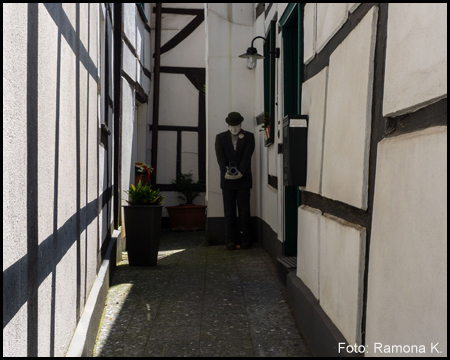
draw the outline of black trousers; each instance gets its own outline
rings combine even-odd
[[[245,242],[251,242],[250,215],[250,189],[222,189],[223,196],[225,223],[225,229],[226,241],[232,241],[238,244]],[[236,207],[237,203],[239,218],[237,218]]]

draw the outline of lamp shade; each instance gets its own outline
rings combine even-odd
[[[247,52],[239,56],[241,58],[246,58],[253,57],[256,59],[264,59],[264,56],[258,54],[256,48],[252,47],[249,47],[247,50]]]
[[[246,63],[246,67],[250,69],[254,69],[256,66],[257,59],[264,59],[264,56],[258,54],[256,48],[252,47],[247,48],[247,52],[239,56],[240,58],[244,58],[247,60]]]

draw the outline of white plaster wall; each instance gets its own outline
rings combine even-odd
[[[348,3],[348,10],[351,14],[352,13],[358,8],[361,3]]]
[[[185,15],[181,16],[178,14],[162,13],[161,18],[161,28],[162,32],[161,37],[161,45],[163,46],[175,35],[195,18],[195,15]]]
[[[347,20],[348,16],[348,3],[317,3],[317,8],[316,13],[317,19],[316,23],[317,27],[317,35],[316,52],[319,53],[324,47],[328,42],[337,32]]]
[[[134,49],[136,49],[136,16],[140,15],[135,13],[137,13],[136,3],[123,3],[123,27],[125,36],[127,37]],[[122,47],[124,50],[127,46],[126,45]]]
[[[205,67],[205,60],[204,56],[205,52],[205,29],[204,24],[199,25],[188,37],[175,47],[161,55],[161,64],[165,66],[200,67]],[[179,30],[165,29],[163,27],[161,37],[161,44],[163,45],[179,32]],[[192,20],[194,16],[182,15],[183,21],[184,22],[179,24],[189,23],[188,19]],[[162,27],[165,22],[164,18],[162,21]],[[179,14],[177,18],[182,18]]]
[[[137,141],[136,145],[136,157],[137,161],[145,163],[151,165],[146,161],[147,141],[147,137],[152,133],[148,130],[149,128],[147,122],[151,114],[149,114],[150,107],[149,107],[148,103],[141,104],[136,100],[136,105],[137,109],[136,113],[137,115],[137,119],[135,119],[136,127],[136,137]],[[131,172],[134,172],[134,164],[130,168]],[[151,99],[148,100],[151,101]]]
[[[378,145],[377,166],[369,268],[367,310],[366,343],[371,345],[378,341],[384,345],[426,345],[426,356],[430,355],[430,344],[439,342],[438,350],[443,352],[435,355],[447,356],[447,126],[441,126],[382,140]],[[381,356],[374,353],[372,345],[369,349],[369,354]]]
[[[384,95],[383,108],[383,116],[396,116],[416,110],[447,96],[447,3],[403,3],[399,4],[391,3],[389,7]]]
[[[370,133],[373,78],[373,65],[378,7],[373,7],[355,28],[330,56],[328,78],[323,166],[322,183],[322,195],[331,199],[338,200],[362,209],[367,209],[368,168],[368,162],[370,139]]]
[[[137,61],[135,57],[132,53],[128,47],[128,46],[124,45],[123,48],[122,67],[124,72],[128,75],[129,75],[132,80],[137,81],[136,77]]]
[[[307,167],[307,181],[304,189],[307,191],[321,194],[322,172],[324,136],[325,115],[327,82],[328,78],[328,67],[325,67],[322,71],[312,78],[302,84],[302,103],[301,108],[303,114],[309,115],[308,132]]]
[[[129,204],[125,201],[129,199],[128,195],[124,191],[129,189],[130,185],[134,183],[135,179],[134,168],[134,163],[138,161],[145,162],[141,159],[137,160],[137,152],[135,138],[135,132],[136,132],[134,120],[135,112],[135,98],[134,91],[126,80],[122,76],[121,80],[122,84],[122,179],[121,177],[122,185],[122,190],[121,194],[122,198],[122,205],[127,205]]]
[[[38,17],[37,68],[29,71],[37,71],[37,121],[38,231],[39,261],[38,297],[38,356],[49,356],[52,350],[50,337],[52,322],[54,326],[54,356],[63,356],[76,326],[77,278],[76,242],[77,164],[77,141],[76,120],[79,120],[79,148],[80,250],[80,313],[84,307],[84,301],[96,275],[97,224],[88,204],[92,202],[96,211],[97,183],[97,79],[91,75],[97,63],[97,5],[79,4],[80,32],[75,35],[77,4],[39,4],[37,13],[33,15]],[[28,7],[21,4],[8,4],[3,7],[4,25],[4,86],[10,84],[11,91],[4,93],[4,180],[6,185],[4,189],[4,229],[6,233],[3,250],[4,271],[11,267],[19,275],[17,291],[26,286],[27,278],[21,278],[21,263],[26,262],[27,207],[26,203],[27,189],[26,177],[27,155],[27,54],[33,62],[33,56],[28,54],[27,41]],[[3,354],[7,356],[27,356],[27,311],[25,302],[4,329]],[[75,52],[79,35],[79,78],[76,77],[77,58]],[[56,229],[58,237],[58,249],[52,247]],[[20,298],[10,297],[4,290],[4,295],[16,305]],[[79,94],[79,110],[77,118],[77,83]],[[55,285],[55,296],[52,300],[53,281]],[[93,64],[88,70],[85,64]]]
[[[253,37],[253,8],[251,4],[237,3],[230,4],[208,3],[206,22],[207,43],[206,47],[207,57],[206,74],[207,82],[206,86],[207,90],[206,104],[207,110],[207,179],[208,217],[218,217],[223,216],[222,192],[220,188],[219,169],[216,158],[214,144],[216,135],[228,129],[225,119],[229,112],[234,111],[240,112],[244,119],[242,126],[247,131],[254,131],[254,72],[245,67],[245,61],[239,57],[247,48]]]
[[[27,135],[27,115],[25,110],[27,105],[27,74],[24,70],[27,66],[27,5],[21,3],[11,4],[3,4],[3,87],[9,91],[3,91],[3,232],[3,272],[27,255],[27,243],[23,235],[27,227],[27,197],[23,191],[18,192],[17,189],[26,189],[27,181],[26,173],[27,153],[24,141]],[[26,332],[27,312],[27,304],[25,303],[10,322],[3,329],[3,356],[27,356],[27,336]],[[16,282],[26,288],[26,273],[24,278],[18,278]]]
[[[176,152],[177,136],[177,132],[173,131],[158,131],[158,164],[162,164],[157,168],[156,179],[157,184],[171,184],[171,181],[176,179]]]
[[[264,147],[264,138],[263,133],[258,130],[262,130],[262,125],[260,125],[255,127],[254,133],[255,135],[255,151],[252,160],[253,188],[251,195],[252,216],[257,216],[262,219],[263,217],[263,204],[265,204],[265,193],[267,181],[267,153]],[[254,71],[254,113],[256,116],[264,112],[264,86],[263,75],[264,71],[263,62],[259,61]],[[253,37],[258,36],[255,34],[265,34],[264,23],[264,16],[262,13],[254,23],[253,28]],[[263,49],[259,43],[259,50]],[[254,44],[256,46],[256,40]]]
[[[198,100],[199,92],[187,77],[183,74],[160,73],[160,90],[159,125],[186,126],[198,126]],[[172,145],[176,147],[176,142]]]
[[[57,225],[58,229],[65,227],[61,235],[61,242],[73,243],[56,266],[55,321],[55,355],[60,356],[64,354],[64,349],[69,343],[76,325],[76,273],[77,269],[76,254],[76,242],[72,242],[76,234],[76,227],[75,216],[76,212],[77,184],[76,171],[77,167],[76,156],[76,56],[74,52],[75,43],[69,44],[65,37],[61,37],[61,62],[60,77],[61,91],[59,101],[60,110],[59,123],[59,147],[58,152],[59,160],[59,175],[57,181],[58,191],[57,198],[58,206]],[[76,23],[76,11],[75,4],[63,4],[63,10],[69,19],[73,19],[71,26],[75,29]],[[51,147],[43,147],[39,144],[39,153],[53,152],[55,144]],[[40,22],[40,28],[45,31],[46,24],[51,24],[51,20],[47,22]],[[44,75],[40,86],[44,87],[48,84]],[[41,51],[46,48],[46,44],[40,44]],[[46,12],[45,8],[40,6],[41,13]],[[46,118],[44,114],[39,114],[41,120]],[[44,102],[49,100],[40,97],[38,98]],[[51,202],[48,206],[53,206]],[[69,27],[66,23],[65,27]]]
[[[124,22],[124,34],[132,44],[136,51],[137,58],[124,43],[122,47],[123,51],[122,63],[123,71],[139,84],[148,97],[148,103],[141,103],[135,99],[135,90],[131,88],[127,80],[122,77],[122,104],[123,108],[122,113],[122,178],[121,187],[122,205],[127,205],[126,201],[129,197],[124,191],[129,189],[130,184],[134,184],[135,178],[135,170],[134,163],[139,161],[150,165],[149,149],[151,148],[151,133],[147,125],[151,123],[152,99],[152,84],[149,78],[144,74],[143,65],[147,70],[151,70],[152,53],[151,34],[145,29],[145,25],[134,3],[130,4],[123,4]],[[148,19],[150,19],[151,4],[144,4],[144,11]]]
[[[181,137],[182,137],[181,144],[181,173],[192,173],[194,182],[199,180],[198,169],[198,133],[194,132],[182,132]]]
[[[307,64],[314,58],[316,50],[316,13],[317,3],[307,3],[304,7],[303,30],[304,28],[303,36],[304,48],[303,59],[303,63]]]
[[[278,19],[280,19],[287,7],[288,7],[289,3],[274,3],[275,6],[276,4],[278,15]],[[256,2],[255,4],[255,8],[257,6]]]
[[[148,63],[147,69],[151,70],[150,69],[150,58],[153,54],[150,53],[150,47],[149,32],[146,30],[144,21],[139,13],[138,9],[136,7],[135,27],[136,25],[136,52],[139,62],[145,66],[146,63]],[[144,8],[144,12],[148,20],[150,18],[149,14],[152,8],[152,3],[143,3]],[[142,72],[138,72],[138,80],[141,85],[143,84],[146,77]]]
[[[297,275],[311,291],[318,301],[320,299],[319,286],[319,272],[320,266],[319,262],[320,236],[320,222],[322,213],[320,210],[309,207],[303,204],[298,210],[298,225],[297,266]]]
[[[268,28],[270,24],[270,21],[274,19],[275,13],[278,12],[277,9],[277,3],[272,3],[272,6],[266,16],[265,13],[265,12],[268,8],[270,3],[265,3],[265,5],[264,12],[259,16],[262,16],[264,20],[264,23],[265,29],[269,29]],[[277,15],[277,19],[276,20],[278,21],[281,14],[278,13]],[[261,35],[264,36],[266,35]]]
[[[87,235],[88,239],[97,239],[98,235],[98,228],[96,218],[97,211],[98,183],[98,137],[97,108],[97,80],[90,73],[87,82],[88,93],[86,95],[88,102],[89,119],[87,125],[88,138],[86,142],[87,146],[88,177],[87,190],[87,208],[86,215],[89,220],[87,224]],[[89,33],[90,37],[89,44],[87,48],[94,64],[96,64],[98,50],[97,46],[98,24],[98,8],[96,4],[90,4],[90,29]],[[93,284],[96,278],[97,273],[96,269],[97,263],[95,258],[95,264],[89,263],[88,268],[95,265],[95,271],[88,271],[87,278],[88,284]],[[97,250],[97,241],[88,241],[88,260]]]
[[[320,305],[325,312],[343,335],[349,344],[361,344],[361,326],[362,310],[363,282],[365,263],[365,252],[366,232],[365,228],[347,222],[329,214],[324,214],[320,221],[320,250],[319,260],[320,264],[319,281]]]

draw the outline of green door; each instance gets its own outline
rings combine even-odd
[[[282,49],[283,53],[284,81],[284,115],[293,114],[297,115],[301,114],[301,69],[303,56],[302,55],[302,44],[301,39],[302,21],[301,6],[297,3],[290,3],[283,14],[280,20],[280,25],[282,29],[283,46]],[[298,209],[301,199],[300,200],[301,193],[297,186],[284,186],[284,256],[297,256]]]

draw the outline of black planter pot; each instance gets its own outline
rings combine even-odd
[[[126,244],[128,254],[129,266],[151,266],[156,265],[160,241],[162,213],[162,205],[133,206],[123,206],[125,218]]]

